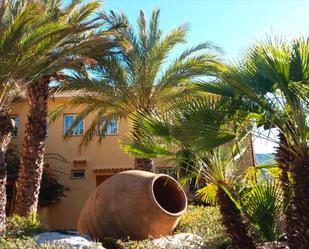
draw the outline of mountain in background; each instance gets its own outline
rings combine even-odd
[[[275,158],[274,159],[274,154],[270,153],[266,153],[264,154],[260,153],[256,153],[255,155],[257,164],[268,164],[273,162]]]

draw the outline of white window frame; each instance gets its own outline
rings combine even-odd
[[[80,136],[84,134],[85,127],[84,120],[84,119],[81,120],[82,126],[82,133],[76,133],[76,128],[75,126],[71,134],[67,134],[69,136]],[[66,127],[65,118],[69,116],[72,116],[73,117],[73,121],[74,123],[74,119],[79,115],[77,114],[64,114],[63,119],[63,133],[65,136],[67,132],[66,129]],[[68,128],[71,126],[67,127]]]
[[[85,179],[86,177],[86,170],[71,170],[71,179]],[[75,174],[73,173],[83,173],[83,176],[78,177],[73,175]]]

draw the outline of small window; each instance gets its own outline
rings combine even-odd
[[[72,131],[68,132],[77,115],[73,115],[71,114],[69,115],[65,115],[64,118],[64,134],[67,135],[82,135],[84,130],[84,124],[83,120],[80,120],[74,127]]]
[[[19,121],[19,117],[17,116],[13,116],[11,117],[13,129],[12,132],[12,137],[15,138],[17,137],[18,133]]]
[[[71,178],[74,179],[81,179],[85,178],[85,170],[71,170]]]
[[[115,120],[111,120],[105,121],[107,120],[102,120],[100,125],[98,127],[97,134],[101,136],[106,135],[113,135],[118,134],[118,122]]]

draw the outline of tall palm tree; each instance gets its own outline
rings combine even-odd
[[[282,184],[286,198],[289,194],[289,188],[293,188],[293,194],[289,209],[286,214],[288,244],[291,249],[302,248],[300,249],[309,248],[309,149],[308,145],[309,133],[308,121],[309,105],[309,84],[308,86],[309,72],[308,62],[309,54],[309,39],[308,37],[294,39],[289,42],[282,39],[269,39],[265,42],[258,43],[253,46],[240,64],[232,67],[222,75],[227,84],[238,90],[244,97],[260,108],[260,116],[259,123],[267,127],[276,127],[279,131],[279,147],[277,148],[276,159],[282,171]],[[293,181],[290,183],[289,173]]]
[[[182,99],[172,101],[167,111],[146,113],[140,112],[134,115],[133,121],[133,125],[140,135],[139,140],[134,139],[134,134],[131,133],[127,140],[122,145],[125,151],[139,157],[145,156],[150,157],[156,157],[177,162],[179,170],[185,171],[190,175],[197,175],[209,184],[204,190],[209,192],[210,188],[215,189],[215,193],[222,217],[222,221],[226,229],[227,233],[232,240],[233,248],[256,248],[253,240],[248,233],[248,228],[242,217],[241,212],[237,203],[235,193],[235,182],[238,176],[239,160],[234,159],[238,156],[243,154],[244,150],[239,150],[239,145],[244,142],[242,137],[246,134],[246,126],[242,127],[238,126],[237,122],[241,123],[246,120],[246,113],[237,112],[238,100],[205,95],[204,97],[191,97],[186,100]]]
[[[50,83],[56,81],[60,82],[71,77],[75,71],[87,66],[96,62],[94,58],[99,55],[103,57],[111,54],[116,47],[120,46],[116,32],[117,27],[104,25],[103,15],[99,13],[97,14],[100,4],[98,1],[94,1],[80,5],[80,1],[72,1],[64,7],[61,7],[61,0],[47,1],[35,1],[40,6],[41,14],[40,19],[31,26],[32,33],[27,39],[23,41],[27,46],[31,46],[32,48],[24,59],[33,63],[28,69],[30,72],[23,77],[24,81],[29,82],[25,90],[25,94],[28,101],[29,109],[25,129],[25,135],[21,153],[20,169],[16,186],[16,197],[13,209],[14,213],[25,216],[36,212],[37,208],[40,183],[42,175],[48,112],[48,108],[47,104],[50,93]],[[31,45],[36,41],[39,42],[34,46]],[[42,23],[46,25],[40,27]]]
[[[26,41],[28,41],[33,31],[28,28],[40,18],[40,7],[34,4],[29,4],[21,8],[21,6],[18,2],[12,1],[0,2],[0,59],[1,63],[0,68],[0,232],[5,231],[6,203],[6,171],[5,154],[11,139],[12,123],[9,114],[9,106],[26,85],[27,83],[22,80],[23,78],[28,72],[29,67],[31,67],[32,61],[26,60],[27,56],[33,47],[30,45],[26,46]],[[38,40],[34,40],[32,44],[33,46]],[[44,26],[43,22],[38,28]],[[49,36],[46,33],[46,38]]]
[[[219,63],[219,59],[214,47],[207,43],[203,43],[184,51],[176,58],[171,58],[171,52],[176,46],[184,43],[188,28],[184,25],[178,27],[165,35],[159,27],[159,10],[154,10],[148,23],[145,18],[144,13],[141,11],[137,21],[138,30],[136,32],[125,15],[112,13],[106,16],[106,20],[112,24],[122,22],[126,24],[127,28],[121,30],[121,34],[124,39],[128,40],[131,45],[131,49],[112,57],[102,57],[98,65],[87,69],[96,77],[89,78],[80,75],[73,81],[67,84],[65,89],[83,89],[83,94],[74,97],[61,107],[52,115],[51,120],[55,119],[64,109],[76,106],[84,106],[84,109],[71,127],[90,113],[95,115],[94,121],[83,137],[81,147],[87,145],[96,133],[97,126],[108,123],[103,121],[112,119],[116,120],[120,118],[129,119],[131,115],[141,110],[148,112],[158,108],[164,108],[164,105],[177,96],[184,95],[184,89],[188,84],[197,81],[200,76],[213,76]],[[136,168],[149,171],[153,171],[153,160],[146,158],[136,158],[135,164]],[[139,134],[135,132],[135,138],[138,139]],[[99,142],[105,134],[100,134]]]

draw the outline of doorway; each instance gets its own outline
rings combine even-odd
[[[96,188],[98,186],[107,179],[113,175],[97,175],[96,178]]]

